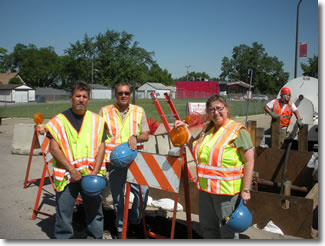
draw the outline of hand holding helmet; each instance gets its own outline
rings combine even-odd
[[[87,176],[82,176],[81,182],[81,186],[82,190],[86,195],[94,197],[99,195],[105,190],[106,186],[106,178],[101,176],[95,175],[85,175]]]
[[[240,233],[245,231],[251,226],[252,222],[252,216],[250,212],[246,206],[244,204],[242,199],[241,199],[239,204],[235,211],[234,211],[230,217],[226,217],[225,220],[225,226],[234,232]]]
[[[125,168],[129,166],[135,158],[137,155],[137,149],[133,150],[129,147],[128,142],[121,144],[114,148],[111,153],[110,158],[110,160],[113,166],[119,168]]]

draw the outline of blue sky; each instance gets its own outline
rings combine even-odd
[[[297,0],[118,0],[58,0],[54,1],[38,0],[1,0],[0,28],[2,32],[0,39],[0,47],[6,48],[10,53],[17,43],[34,44],[39,48],[53,46],[58,55],[63,55],[64,49],[69,48],[70,44],[82,39],[86,33],[92,37],[109,29],[120,32],[124,31],[134,34],[134,41],[138,41],[140,47],[155,53],[154,58],[162,69],[166,69],[171,73],[173,78],[184,76],[188,69],[184,66],[191,66],[188,71],[205,72],[211,77],[218,77],[221,72],[221,61],[224,56],[231,58],[233,48],[242,44],[251,46],[254,41],[262,44],[269,56],[274,56],[284,63],[284,71],[290,73],[289,79],[293,79],[295,49]],[[318,54],[318,0],[303,0],[300,6],[299,31],[299,41],[308,41],[308,58]],[[307,63],[307,58],[298,58],[298,77],[301,76],[300,62]]]

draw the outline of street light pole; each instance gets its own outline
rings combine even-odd
[[[188,69],[192,66],[191,65],[187,65],[185,66],[187,69],[187,82],[188,80],[188,71],[189,73]]]
[[[294,78],[298,77],[297,76],[297,61],[298,57],[297,59],[298,47],[298,35],[299,19],[299,8],[302,1],[303,0],[299,0],[299,2],[297,6],[297,10],[296,23],[296,35],[295,52],[295,61],[294,74]]]

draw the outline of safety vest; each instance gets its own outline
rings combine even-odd
[[[230,120],[225,125],[221,127],[216,131],[215,127],[209,130],[200,142],[196,140],[193,144],[193,152],[198,164],[197,167],[197,189],[214,194],[223,195],[234,195],[238,193],[242,190],[244,171],[244,165],[238,149],[229,144],[238,137],[240,129],[245,127],[240,123]]]
[[[98,150],[101,144],[104,131],[104,121],[99,115],[90,111],[86,111],[79,134],[68,120],[62,113],[53,118],[47,123],[46,128],[51,134],[58,144],[67,159],[74,168],[80,172],[82,176],[89,174],[94,169],[96,156],[97,156]],[[66,185],[71,182],[71,174],[54,159],[53,162],[53,173],[54,183],[57,191],[63,191]],[[103,160],[99,174],[105,176],[106,176],[106,166]]]
[[[133,135],[139,136],[141,132],[141,123],[144,110],[143,108],[136,105],[130,104],[129,109],[126,116],[123,121],[116,106],[112,104],[101,108],[101,113],[105,123],[107,134],[107,139],[105,142],[105,161],[108,162],[110,161],[110,155],[112,150],[117,146],[122,143],[127,142],[129,138]]]
[[[292,116],[292,106],[293,102],[290,101],[288,104],[286,104],[283,110],[283,112],[281,112],[281,107],[280,100],[275,99],[275,101],[273,105],[273,109],[272,110],[275,114],[280,115],[280,126],[283,127],[288,127],[292,122],[291,118]]]

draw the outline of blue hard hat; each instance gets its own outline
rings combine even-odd
[[[87,176],[82,176],[81,182],[81,186],[82,190],[86,195],[91,196],[97,196],[99,195],[105,190],[106,186],[106,178],[102,176],[92,175],[85,175]]]
[[[129,166],[135,158],[137,155],[137,150],[133,150],[129,147],[128,142],[121,144],[114,148],[111,153],[110,158],[110,160],[113,166],[119,168],[124,168]]]
[[[225,224],[226,226],[227,227],[234,232],[240,233],[245,231],[251,226],[252,222],[252,216],[249,210],[245,205],[243,202],[242,198],[238,206],[234,212],[232,214],[228,220],[226,219],[227,220]]]

